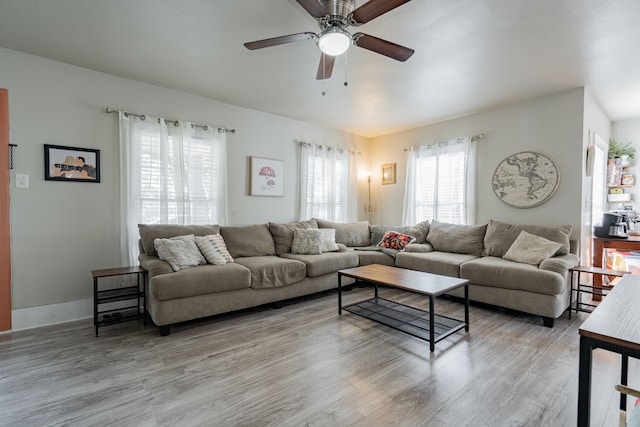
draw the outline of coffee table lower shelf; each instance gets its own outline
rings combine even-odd
[[[422,310],[393,301],[378,297],[374,297],[369,299],[343,306],[342,309],[352,313],[403,332],[426,341],[430,341],[430,312]],[[454,333],[466,327],[466,322],[436,314],[434,314],[434,340],[432,345]]]

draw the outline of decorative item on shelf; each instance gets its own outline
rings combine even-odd
[[[622,171],[620,165],[616,164],[616,159],[610,158],[607,165],[607,173],[606,186],[619,186],[621,183],[622,175]]]
[[[623,163],[622,157],[627,155],[626,160],[628,166],[628,160],[634,158],[635,154],[635,148],[631,146],[631,141],[625,144],[620,143],[613,138],[610,138],[609,142],[608,157],[610,159],[620,158],[620,163]]]
[[[623,189],[619,187],[613,187],[609,189],[609,194],[620,194],[624,193]]]
[[[382,185],[392,184],[396,184],[396,164],[394,163],[382,164]]]
[[[630,186],[635,184],[635,182],[634,175],[628,174],[623,174],[622,177],[621,181],[622,185],[628,185]]]

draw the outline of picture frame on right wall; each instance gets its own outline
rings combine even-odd
[[[382,178],[381,185],[393,184],[397,183],[396,182],[396,164],[394,163],[382,164],[382,175],[381,173]]]

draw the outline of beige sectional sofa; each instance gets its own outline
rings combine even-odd
[[[545,227],[529,225],[516,225],[493,221],[486,225],[464,226],[426,221],[411,227],[371,225],[366,221],[342,224],[316,219],[286,224],[271,223],[237,227],[212,225],[140,225],[140,265],[147,270],[147,310],[154,323],[159,326],[161,335],[169,335],[171,324],[289,299],[337,287],[337,270],[376,263],[470,279],[470,296],[473,300],[542,316],[546,326],[553,326],[553,320],[561,315],[569,305],[568,269],[578,264],[578,242],[569,240],[571,227]],[[202,236],[220,233],[234,262],[221,265],[205,264],[174,271],[169,263],[159,258],[154,245],[155,239],[189,235]],[[501,258],[522,230],[562,244],[556,255],[534,266]],[[293,234],[297,228],[334,229],[338,250],[314,255],[292,253]],[[386,230],[393,230],[416,237],[416,241],[401,251],[376,247]]]

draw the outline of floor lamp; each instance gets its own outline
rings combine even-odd
[[[371,179],[372,173],[371,171],[367,171],[368,187],[368,209],[367,207],[368,212],[373,212],[373,208],[371,204]]]

